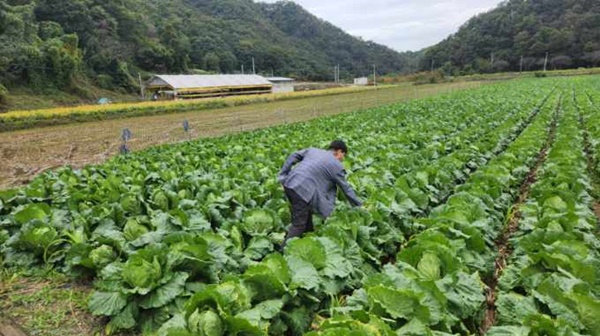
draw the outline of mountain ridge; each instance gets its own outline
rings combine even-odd
[[[195,73],[199,71],[218,73],[237,73],[243,65],[247,72],[251,70],[253,58],[258,73],[293,77],[309,80],[332,80],[334,66],[340,64],[342,78],[346,79],[371,73],[372,65],[376,63],[380,74],[403,72],[408,63],[405,55],[381,45],[354,37],[324,20],[318,18],[293,2],[285,1],[270,4],[244,0],[174,0],[167,2],[156,0],[117,0],[113,1],[87,0],[8,0],[0,4],[0,43],[5,47],[0,50],[0,82],[4,91],[21,86],[36,89],[52,88],[77,91],[79,82],[88,81],[100,88],[133,92],[139,87],[138,73]]]
[[[547,70],[600,66],[600,2],[592,0],[509,0],[503,2],[496,8],[473,17],[460,27],[458,31],[437,44],[425,49],[419,69],[426,71],[432,68],[439,69],[447,73],[457,75],[491,72],[529,70],[543,70],[545,64]]]

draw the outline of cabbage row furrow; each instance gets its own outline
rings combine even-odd
[[[452,193],[455,187],[461,184],[474,172],[491,158],[502,152],[530,124],[546,101],[547,97],[530,112],[523,110],[520,114],[510,117],[503,123],[491,123],[486,127],[495,127],[493,131],[486,132],[485,137],[470,140],[463,136],[460,140],[464,143],[453,152],[439,159],[430,162],[426,161],[414,164],[409,172],[403,174],[395,179],[391,179],[384,183],[371,179],[366,182],[351,179],[360,189],[360,185],[371,186],[368,190],[371,216],[360,216],[352,212],[346,211],[339,212],[329,219],[323,229],[332,230],[333,223],[343,225],[347,231],[363,230],[363,235],[356,237],[365,257],[372,260],[385,260],[395,255],[399,245],[421,229],[412,224],[415,218],[425,217],[432,208],[444,202]],[[377,244],[379,240],[382,244]]]
[[[600,101],[600,91],[588,91],[586,86],[580,84],[574,88],[574,97],[576,106],[580,114],[580,121],[584,130],[585,151],[588,157],[588,167],[589,173],[593,186],[591,193],[597,201],[594,206],[596,214],[600,214],[600,205],[597,204],[600,199],[600,109],[596,103]],[[595,83],[596,85],[600,82],[596,79]],[[599,227],[600,230],[600,222]]]
[[[450,197],[446,203],[434,209],[428,217],[416,221],[424,230],[413,237],[399,253],[395,265],[386,265],[382,272],[373,274],[364,280],[363,287],[346,300],[347,304],[335,310],[339,314],[321,324],[319,335],[336,335],[369,328],[379,328],[383,335],[428,335],[434,332],[440,335],[454,333],[466,334],[477,333],[485,311],[485,279],[493,276],[494,262],[497,252],[495,240],[509,216],[509,211],[530,171],[536,165],[538,154],[545,145],[557,114],[555,106],[547,106],[533,123],[506,150],[472,175],[466,183],[456,188],[456,193]]]
[[[595,200],[593,207],[595,210],[596,216],[600,215],[600,170],[598,170],[598,146],[600,139],[600,128],[598,123],[600,120],[600,111],[594,106],[590,95],[577,88],[573,88],[573,102],[577,111],[580,125],[583,132],[583,143],[587,161],[588,174],[590,178],[591,184],[590,193]],[[599,220],[599,230],[600,228],[600,218]]]
[[[508,259],[512,253],[513,248],[510,244],[509,241],[518,229],[519,222],[522,216],[520,208],[528,198],[532,184],[536,181],[538,172],[546,159],[548,151],[555,139],[556,128],[561,107],[562,95],[556,108],[555,116],[549,130],[545,144],[537,155],[535,163],[530,169],[526,177],[519,188],[518,195],[514,203],[511,205],[510,210],[501,233],[496,240],[497,256],[494,263],[494,273],[486,279],[486,300],[487,308],[482,322],[481,331],[483,333],[487,332],[496,322],[496,303],[497,295],[496,290],[498,282],[506,266]]]
[[[597,219],[591,209],[593,200],[589,193],[591,187],[587,169],[587,162],[584,150],[583,132],[580,126],[576,109],[571,100],[565,99],[564,113],[557,129],[556,139],[540,172],[538,180],[532,187],[529,200],[521,207],[522,217],[519,224],[519,229],[512,241],[514,252],[498,283],[497,316],[497,326],[490,329],[488,335],[541,335],[545,334],[568,335],[580,334],[598,335],[600,331],[600,241],[596,235]]]

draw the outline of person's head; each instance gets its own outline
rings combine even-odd
[[[348,151],[346,144],[341,140],[336,140],[332,141],[329,147],[329,148],[333,153],[336,159],[340,161],[344,161],[343,160]]]

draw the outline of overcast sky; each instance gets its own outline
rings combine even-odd
[[[452,1],[444,0],[293,0],[315,15],[332,23],[353,35],[385,45],[399,51],[416,51],[435,44],[454,32],[471,17],[479,13],[487,11],[497,6],[502,1],[498,0],[456,0]],[[260,0],[266,2],[275,2],[275,0]]]

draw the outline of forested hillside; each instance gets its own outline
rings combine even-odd
[[[333,67],[339,63],[342,77],[346,79],[371,73],[372,64],[377,64],[379,74],[414,72],[418,70],[440,69],[452,75],[524,70],[552,69],[600,66],[600,2],[593,0],[511,0],[503,2],[496,9],[472,18],[455,33],[437,45],[415,53],[399,53],[384,46],[352,36],[329,23],[314,16],[293,2],[285,1],[273,4],[259,3],[249,0],[117,0],[111,1],[89,0],[0,0],[0,110],[7,92],[19,87],[37,91],[63,91],[80,96],[90,95],[84,89],[91,86],[114,91],[133,92],[139,87],[138,74],[165,73],[195,73],[201,71],[217,73],[236,73],[243,67],[250,72],[253,57],[258,72],[267,75],[289,76],[309,80],[327,80],[333,78]]]
[[[594,0],[510,0],[502,3],[498,8],[470,19],[458,32],[440,43],[428,49],[421,62],[421,70],[440,68],[450,73],[466,73],[512,71],[520,70],[522,57],[523,70],[542,70],[548,53],[547,70],[595,66],[600,66],[600,1]]]
[[[249,72],[253,56],[259,73],[297,77],[301,79],[324,80],[333,77],[333,66],[340,63],[342,77],[367,74],[376,62],[380,73],[401,72],[406,64],[404,56],[386,47],[356,38],[311,14],[292,2],[284,2],[273,4],[256,3],[251,0],[117,0],[111,1],[89,0],[0,0],[0,83],[4,90],[19,86],[34,88],[55,88],[63,90],[77,90],[77,80],[90,82],[101,88],[134,90],[138,82],[138,73],[188,73],[200,70],[221,73],[232,73],[240,70],[243,65]]]

